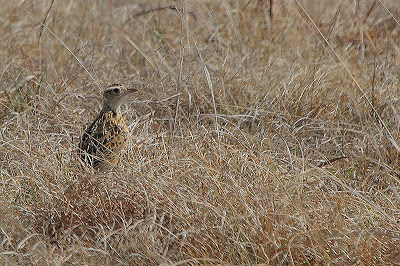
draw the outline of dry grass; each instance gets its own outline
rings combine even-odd
[[[322,264],[390,264],[400,261],[400,234],[399,155],[395,143],[400,143],[399,88],[400,26],[396,20],[400,15],[395,1],[276,1],[272,21],[267,1],[130,1],[128,5],[120,1],[28,1],[2,1],[0,13],[1,48],[0,135],[0,264],[75,264],[79,265],[108,264]],[[91,174],[78,169],[76,159],[77,144],[86,125],[101,107],[100,88],[116,81],[140,88],[140,94],[124,109],[131,126],[132,137],[118,167],[111,172]]]

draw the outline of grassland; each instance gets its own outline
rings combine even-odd
[[[396,0],[276,1],[272,13],[268,1],[249,0],[195,1],[38,1],[1,1],[0,20],[0,264],[77,265],[232,264],[359,264],[363,265],[392,264],[400,261],[399,129],[400,11]],[[80,135],[101,107],[101,88],[116,82],[136,87],[141,91],[123,107],[131,133],[129,144],[116,168],[107,173],[92,173],[80,169],[76,156]]]

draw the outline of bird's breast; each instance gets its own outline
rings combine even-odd
[[[125,136],[128,131],[128,129],[123,117],[121,113],[119,112],[107,112],[105,115],[103,124],[104,128],[103,131],[105,134],[105,139],[108,140],[113,138],[121,134]]]

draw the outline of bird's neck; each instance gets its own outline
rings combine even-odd
[[[120,108],[119,107],[117,108],[112,108],[109,106],[104,106],[102,110],[100,111],[104,113],[107,112],[111,112],[115,115],[120,112]]]

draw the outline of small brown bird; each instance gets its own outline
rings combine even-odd
[[[82,137],[79,147],[78,154],[83,163],[88,166],[99,170],[103,170],[118,163],[119,155],[126,144],[128,133],[128,128],[120,111],[120,107],[127,97],[137,90],[133,88],[129,89],[126,86],[118,84],[112,84],[105,89],[103,95],[103,108],[98,116],[86,130]]]

